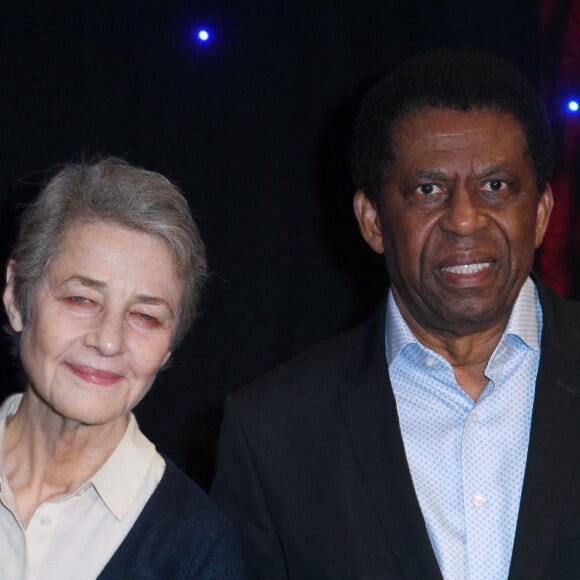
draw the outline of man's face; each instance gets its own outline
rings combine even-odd
[[[401,118],[393,126],[393,141],[395,160],[384,174],[378,205],[372,204],[361,191],[355,195],[355,209],[363,235],[373,250],[384,254],[395,298],[410,325],[438,335],[449,333],[460,336],[504,326],[521,287],[532,269],[535,250],[542,242],[548,223],[553,201],[550,187],[539,195],[522,125],[511,115],[480,108],[466,112],[448,109],[428,109]]]

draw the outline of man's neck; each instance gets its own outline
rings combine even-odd
[[[397,302],[400,312],[410,329],[421,344],[445,358],[453,368],[457,383],[474,401],[478,400],[485,388],[489,379],[485,375],[485,370],[488,362],[501,339],[509,318],[499,321],[492,327],[463,333],[451,330],[432,328],[418,323],[402,303]]]

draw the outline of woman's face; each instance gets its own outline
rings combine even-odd
[[[21,330],[21,358],[28,380],[28,389],[57,414],[67,419],[84,424],[105,424],[122,419],[146,394],[160,369],[170,356],[170,346],[177,319],[182,287],[175,271],[173,258],[164,242],[157,237],[117,225],[100,222],[80,224],[70,230],[45,279],[33,294],[32,318],[23,328],[21,317],[13,297],[10,265],[8,273],[8,283],[4,298],[10,321],[15,330]]]

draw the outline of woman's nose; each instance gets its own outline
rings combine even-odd
[[[122,352],[125,346],[125,320],[123,315],[110,312],[104,314],[95,324],[94,328],[87,334],[85,342],[88,346],[96,348],[105,356],[113,356]]]

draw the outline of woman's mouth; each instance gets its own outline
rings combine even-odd
[[[102,369],[100,369],[86,365],[67,363],[67,365],[74,375],[87,382],[98,385],[107,386],[114,384],[123,378],[122,375]]]

